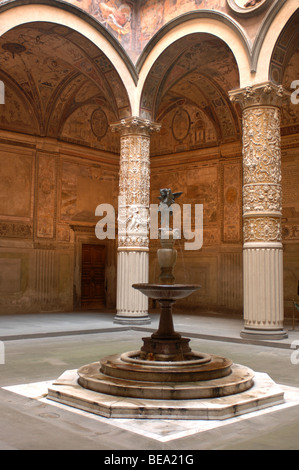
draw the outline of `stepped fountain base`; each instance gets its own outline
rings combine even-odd
[[[47,398],[107,417],[122,418],[223,419],[283,402],[283,394],[266,374],[263,381],[259,380],[254,372],[246,367],[233,363],[230,359],[198,352],[192,352],[189,346],[190,339],[184,338],[173,329],[172,306],[175,301],[188,296],[199,289],[199,285],[183,285],[174,283],[173,269],[176,261],[176,251],[173,247],[175,231],[165,225],[161,230],[161,248],[157,252],[160,269],[160,284],[133,284],[133,287],[149,298],[157,300],[160,305],[160,318],[158,330],[149,337],[143,339],[143,345],[140,350],[107,357],[99,361],[86,365],[55,382],[49,389]],[[162,221],[164,212],[181,193],[172,193],[170,189],[162,189],[160,193]]]
[[[190,338],[184,338],[173,329],[172,306],[176,299],[181,298],[196,290],[199,286],[163,285],[150,284],[132,286],[157,299],[161,307],[159,329],[149,337],[143,338],[143,345],[140,350],[106,357],[97,362],[85,365],[74,371],[66,371],[48,390],[48,399],[106,417],[117,418],[182,419],[224,419],[283,403],[284,395],[277,385],[265,374],[257,374],[247,367],[234,363],[229,359],[215,355],[192,351],[189,346]]]
[[[55,402],[65,405],[106,418],[119,419],[145,419],[192,420],[223,420],[243,415],[247,413],[258,411],[284,403],[284,394],[280,387],[265,373],[254,373],[240,365],[235,364],[232,370],[241,374],[254,374],[254,383],[250,389],[239,393],[211,398],[189,399],[154,399],[123,397],[95,391],[82,387],[78,380],[78,370],[65,371],[49,388],[47,398]],[[217,390],[215,380],[213,386],[210,381],[205,384],[212,387],[216,393]],[[225,377],[226,386],[229,387],[229,377]],[[171,389],[172,385],[168,384],[162,386]],[[224,387],[223,379],[214,379],[221,381]],[[186,382],[185,387],[192,386]],[[157,388],[161,386],[157,383]]]
[[[245,391],[252,387],[254,374],[250,369],[240,366],[233,365],[226,359],[214,356],[207,365],[192,365],[178,364],[174,366],[160,365],[156,363],[149,365],[138,364],[138,360],[131,363],[126,360],[133,356],[129,354],[109,357],[98,362],[81,367],[78,371],[78,383],[84,388],[117,397],[124,397],[160,400],[183,400],[222,397]]]

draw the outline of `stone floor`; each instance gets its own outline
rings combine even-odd
[[[191,337],[191,348],[195,350],[225,356],[260,373],[266,373],[284,389],[286,400],[284,404],[222,421],[181,420],[115,419],[101,417],[52,402],[45,398],[48,384],[57,378],[66,370],[76,369],[82,365],[99,360],[103,356],[139,349],[142,338],[158,328],[158,316],[153,314],[151,326],[121,326],[113,323],[113,314],[103,313],[82,312],[72,313],[8,316],[0,316],[0,337],[4,357],[0,357],[0,449],[67,450],[103,450],[109,454],[114,451],[147,450],[157,451],[267,449],[299,449],[299,351],[293,349],[299,345],[299,323],[293,331],[291,324],[285,326],[289,334],[287,339],[276,341],[251,341],[239,338],[243,323],[240,318],[225,318],[216,314],[202,315],[174,315],[175,329]]]

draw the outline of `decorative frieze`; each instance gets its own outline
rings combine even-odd
[[[281,222],[280,218],[262,217],[250,217],[244,219],[243,227],[243,231],[244,243],[251,242],[277,242],[281,243],[282,239],[281,230]]]
[[[13,223],[9,222],[0,222],[0,237],[13,238],[31,239],[33,236],[33,229],[32,224]]]
[[[243,208],[244,214],[257,213],[265,212],[274,213],[280,216],[282,209],[282,199],[281,184],[252,184],[250,185],[244,185],[243,190]]]

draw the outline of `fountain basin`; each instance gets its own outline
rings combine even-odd
[[[148,297],[157,300],[176,300],[184,298],[188,296],[200,288],[200,285],[168,284],[154,284],[141,283],[137,284],[133,284],[132,287],[138,290]]]

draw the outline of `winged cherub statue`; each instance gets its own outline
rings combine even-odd
[[[173,204],[175,203],[175,199],[176,199],[183,194],[182,192],[178,192],[172,193],[171,189],[165,188],[161,189],[160,190],[160,195],[158,198],[160,201],[160,206],[164,204],[168,206],[169,207]]]

